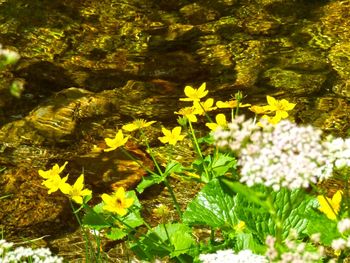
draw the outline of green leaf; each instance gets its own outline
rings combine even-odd
[[[172,162],[168,163],[163,174],[164,176],[165,177],[171,174],[172,173],[177,173],[181,172],[183,168],[181,164],[175,161],[170,161]]]
[[[258,236],[261,242],[265,241],[267,235],[275,236],[276,232],[276,223],[273,219],[273,211],[277,211],[275,217],[283,222],[282,233],[283,238],[287,237],[291,229],[295,229],[300,236],[308,225],[308,220],[305,215],[309,213],[313,208],[312,198],[302,190],[289,191],[288,189],[282,189],[278,192],[270,191],[268,188],[260,187],[252,187],[252,190],[264,190],[270,200],[262,198],[261,203],[258,202],[253,198],[248,197],[247,194],[238,193],[235,199],[236,203],[236,214],[239,219],[245,222],[249,229]]]
[[[191,229],[186,225],[178,223],[173,224],[169,223],[167,224],[161,224],[156,227],[151,231],[151,230],[142,238],[138,244],[133,243],[131,247],[134,252],[138,255],[144,257],[148,254],[148,260],[152,260],[154,256],[155,257],[160,257],[161,258],[166,256],[175,257],[179,256],[183,254],[189,254],[194,247],[195,246],[195,242],[191,234]],[[139,252],[144,251],[141,253]]]
[[[168,163],[162,176],[151,175],[147,177],[143,177],[141,182],[138,185],[136,189],[139,193],[141,193],[147,188],[155,184],[158,184],[162,182],[166,179],[166,177],[172,173],[179,172],[181,172],[183,167],[182,166],[180,163],[173,161],[169,163]]]
[[[118,220],[113,221],[115,225],[119,225],[119,227],[113,227],[107,232],[106,237],[112,240],[118,240],[123,238],[137,227],[143,224],[144,222],[140,214],[139,210],[135,211],[132,211],[134,212],[127,214],[124,218],[120,219],[123,222],[119,222]]]
[[[211,133],[210,133],[205,136],[197,139],[198,143],[200,144],[205,143],[210,145],[214,143],[215,141]]]
[[[220,181],[226,185],[235,193],[240,194],[240,195],[245,197],[249,202],[254,203],[259,206],[261,206],[268,208],[265,201],[266,194],[255,190],[239,182],[234,182],[225,178],[220,178]]]
[[[321,234],[320,239],[320,241],[323,245],[330,246],[333,240],[341,237],[340,233],[338,232],[337,225],[337,221],[332,220],[327,218],[324,214],[316,210],[317,208],[318,210],[318,203],[316,199],[314,199],[316,206],[315,204],[314,210],[313,210],[307,215],[306,216],[309,221],[309,223],[305,232],[307,235],[311,236],[312,234],[319,233]]]
[[[264,254],[266,250],[266,247],[263,245],[259,243],[257,243],[252,233],[249,233],[241,232],[236,234],[235,251],[239,251],[248,249],[252,251],[253,253],[258,254]]]
[[[129,232],[122,230],[124,229],[116,228],[111,228],[106,234],[105,236],[109,239],[112,240],[119,240],[124,238],[128,233]]]
[[[225,154],[218,152],[213,158],[210,164],[208,164],[209,171],[212,173],[213,178],[225,175],[227,172],[231,172],[232,174],[236,172],[236,166],[237,164],[236,159],[228,154]]]
[[[109,220],[106,220],[102,213],[103,213],[102,207],[104,203],[100,203],[93,207],[92,209],[90,208],[85,215],[82,220],[82,222],[84,226],[92,229],[101,230],[101,229],[110,227],[112,224],[113,223]]]
[[[235,205],[232,194],[228,193],[227,189],[216,179],[214,179],[207,184],[199,193],[195,199],[189,204],[186,210],[183,215],[183,222],[192,225],[198,224],[199,225],[207,225],[213,227],[218,227],[232,229],[238,222],[238,221],[234,214],[234,209]]]

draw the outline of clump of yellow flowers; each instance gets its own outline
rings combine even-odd
[[[246,107],[257,115],[262,114],[262,118],[266,118],[270,122],[275,124],[289,116],[288,111],[292,110],[296,104],[288,102],[286,99],[278,100],[271,96],[267,96],[267,105],[260,106],[241,103],[242,95],[240,92],[234,99],[226,101],[217,101],[214,107],[214,98],[203,99],[210,93],[206,88],[206,83],[202,83],[198,89],[188,86],[184,87],[185,98],[180,98],[180,101],[192,102],[191,106],[184,107],[175,112],[175,114],[183,116],[188,122],[193,133],[192,123],[199,121],[197,115],[206,115],[209,120],[206,125],[210,130],[214,131],[219,127],[227,127],[228,123],[225,115],[221,112],[215,116],[215,122],[206,114],[219,108],[230,108],[232,111],[232,119],[234,109]],[[73,185],[67,184],[68,175],[61,177],[61,173],[66,168],[67,161],[61,167],[57,164],[47,171],[39,170],[39,174],[44,180],[42,184],[47,188],[49,194],[53,193],[59,190],[66,195],[77,204],[83,204],[85,197],[91,196],[92,192],[88,189],[84,189],[84,174],[80,175]],[[123,134],[123,130],[126,132],[132,132],[146,128],[155,123],[155,121],[147,121],[143,119],[137,119],[134,121],[124,125],[117,132],[114,138],[105,138],[106,147],[105,152],[113,151],[124,146],[131,136]],[[133,203],[133,198],[125,198],[125,192],[124,188],[119,188],[111,195],[103,194],[102,198],[104,202],[104,210],[121,215],[125,215],[128,209]],[[177,126],[172,129],[162,128],[163,136],[158,137],[159,141],[165,144],[175,145],[186,137],[182,132],[182,126]]]
[[[66,162],[60,167],[57,163],[50,169],[46,171],[42,170],[38,171],[40,176],[46,179],[42,184],[48,188],[48,193],[50,194],[59,190],[66,195],[75,202],[79,204],[83,204],[83,197],[91,195],[92,191],[84,188],[84,174],[81,174],[80,176],[73,185],[67,184],[68,175],[62,178],[61,178],[60,174],[65,168],[68,162]]]
[[[91,196],[92,191],[88,189],[84,189],[84,174],[81,174],[73,185],[67,184],[68,175],[62,178],[60,174],[65,168],[68,163],[69,162],[65,162],[61,167],[56,163],[51,169],[45,171],[43,170],[39,170],[39,175],[45,179],[43,185],[48,188],[48,193],[50,194],[59,190],[64,194],[68,196],[71,200],[78,204],[83,205],[85,198]],[[123,216],[127,213],[127,209],[132,205],[134,201],[133,198],[125,198],[125,191],[123,187],[119,187],[112,195],[102,194],[102,200],[104,201],[103,210],[107,211]],[[114,148],[116,143],[112,143]]]
[[[234,118],[234,109],[249,107],[249,110],[253,112],[257,115],[262,115],[262,118],[267,119],[270,123],[275,124],[289,116],[288,111],[293,110],[296,104],[292,103],[285,99],[278,100],[271,96],[267,96],[267,105],[254,105],[241,103],[242,95],[239,91],[234,99],[226,101],[217,101],[214,108],[214,98],[209,98],[204,101],[200,101],[208,94],[208,90],[206,90],[206,83],[204,83],[197,89],[187,85],[184,90],[186,98],[180,98],[180,101],[188,101],[194,104],[190,107],[185,107],[174,113],[185,116],[189,122],[197,122],[197,115],[205,115],[209,112],[217,109],[218,108],[230,108],[232,111],[231,118]],[[225,128],[227,125],[227,120],[225,114],[220,113],[215,116],[215,122],[206,123],[207,127],[212,130],[215,131],[219,126]]]

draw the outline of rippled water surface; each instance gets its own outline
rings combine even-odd
[[[12,67],[0,72],[0,166],[6,169],[1,172],[0,193],[12,195],[0,201],[0,223],[9,239],[34,238],[44,235],[52,236],[46,242],[64,255],[65,248],[58,245],[74,243],[74,239],[68,235],[77,228],[65,198],[59,195],[48,196],[35,171],[69,160],[69,173],[77,176],[84,166],[89,177],[88,184],[98,192],[107,189],[110,184],[121,181],[131,188],[144,173],[133,167],[131,173],[116,172],[114,160],[124,159],[119,170],[131,164],[122,156],[99,155],[91,153],[91,146],[102,143],[104,137],[112,136],[119,126],[138,117],[158,121],[149,135],[155,146],[161,125],[172,126],[177,122],[174,112],[184,105],[177,100],[182,96],[184,85],[198,86],[206,81],[210,97],[226,101],[240,89],[245,96],[244,102],[255,104],[265,103],[265,95],[271,95],[298,103],[290,118],[299,123],[310,123],[328,132],[344,136],[348,135],[350,115],[350,41],[350,1],[238,0],[161,0],[97,1],[1,0],[0,5],[0,42],[6,48],[17,51],[22,59]],[[12,97],[8,88],[13,81],[24,83],[24,91],[20,98]],[[151,206],[165,201],[162,188],[150,193],[159,198],[152,201],[150,195],[143,198]],[[147,157],[142,150],[132,146],[132,150],[147,162]],[[186,146],[179,150],[179,156],[187,156]]]

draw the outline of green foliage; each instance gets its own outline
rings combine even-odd
[[[164,172],[160,175],[156,174],[151,174],[151,175],[147,177],[143,177],[141,182],[138,184],[137,188],[136,188],[139,193],[141,193],[147,188],[155,184],[159,184],[165,181],[167,177],[173,173],[179,173],[181,172],[183,168],[181,164],[177,162],[173,161],[169,163],[168,163],[166,167]]]
[[[208,182],[213,179],[225,175],[226,173],[235,174],[236,172],[236,159],[228,153],[223,153],[219,152],[214,155],[207,155],[204,159],[200,158],[194,161],[192,165],[199,175],[200,175],[203,182]]]
[[[191,228],[184,224],[174,223],[169,223],[167,224],[161,224],[149,231],[148,231],[146,235],[140,239],[140,243],[132,243],[131,247],[136,254],[143,258],[146,254],[148,260],[152,260],[156,257],[163,257],[168,255],[171,257],[177,257],[183,254],[192,254],[195,248],[195,241],[191,234]],[[142,249],[142,255],[140,252],[140,246]],[[151,255],[151,258],[148,256]]]
[[[305,232],[309,237],[313,234],[320,233],[320,242],[325,245],[330,246],[333,240],[341,237],[337,229],[337,221],[331,220],[329,219],[321,213],[319,211],[313,210],[307,215],[306,216],[309,221],[309,223],[306,229],[305,228]]]
[[[140,213],[141,205],[136,195],[135,191],[129,191],[125,194],[127,198],[134,198],[134,203],[131,212],[124,216],[112,215],[103,210],[103,202],[99,203],[92,209],[87,206],[86,209],[88,211],[83,218],[83,226],[93,229],[98,230],[106,229],[107,231],[106,237],[112,240],[118,240],[123,238],[131,232],[133,232],[136,227],[141,226],[144,222],[142,218]]]
[[[118,188],[118,196],[102,195],[104,201],[91,208],[87,203],[92,196],[85,196],[81,208],[85,210],[85,215],[81,223],[83,227],[103,231],[106,237],[112,240],[123,240],[127,241],[134,253],[142,260],[152,261],[156,259],[171,258],[180,262],[192,262],[198,260],[200,254],[229,248],[238,251],[248,249],[258,254],[262,254],[271,249],[276,249],[276,261],[282,253],[290,251],[289,243],[291,234],[296,231],[295,244],[302,244],[307,251],[316,251],[315,246],[309,242],[311,234],[321,233],[320,243],[325,245],[330,246],[333,240],[340,237],[337,227],[337,221],[329,219],[319,211],[319,203],[312,194],[300,189],[291,191],[285,188],[275,191],[270,187],[262,185],[256,185],[249,187],[239,182],[239,174],[237,170],[237,162],[232,153],[223,153],[213,146],[213,137],[211,133],[197,140],[195,131],[189,118],[185,115],[177,120],[187,131],[192,140],[193,152],[197,154],[197,158],[187,167],[175,161],[168,162],[165,168],[159,165],[146,138],[147,151],[150,155],[157,171],[152,171],[144,167],[150,174],[142,179],[136,189],[138,193],[143,193],[145,189],[155,184],[164,184],[168,190],[178,214],[178,221],[167,222],[166,209],[163,209],[162,222],[152,228],[141,216],[142,207],[134,190],[125,193],[124,189]],[[195,198],[189,202],[184,212],[177,201],[176,196],[168,180],[173,174],[198,181],[204,185]],[[106,151],[111,151],[120,147],[130,158],[136,161],[142,166],[138,159],[133,157],[126,149],[122,148],[131,135],[124,137],[120,129],[114,139],[104,139],[109,147]],[[205,84],[197,90],[189,86],[185,88],[186,97],[182,100],[199,103],[198,99],[206,96]],[[208,242],[194,239],[193,226],[203,226],[211,229],[211,235]],[[174,127],[178,132],[176,136],[179,140],[175,140],[170,130],[165,129],[169,140],[162,141],[173,145],[185,137],[178,127]],[[46,178],[53,172],[60,183],[63,179],[59,175],[63,168],[58,166],[50,171],[40,171]],[[147,127],[155,122],[142,120],[132,125],[125,125],[133,130]],[[267,236],[272,236],[273,244],[265,245]],[[236,98],[239,103],[243,99],[242,94],[237,94]],[[347,210],[336,215],[339,217],[347,215]],[[147,232],[137,229],[142,225],[147,228]],[[238,102],[232,101],[224,104],[233,105]],[[350,209],[345,205],[341,205],[343,210]],[[193,107],[186,108],[193,113]],[[277,105],[274,98],[270,99]],[[205,154],[201,148],[206,148]],[[203,104],[200,110],[204,110]]]
[[[287,237],[291,229],[295,230],[300,234],[307,228],[308,220],[302,216],[311,210],[312,206],[312,199],[301,191],[303,190],[290,191],[287,189],[281,189],[279,192],[269,191],[264,187],[260,186],[261,187],[252,187],[258,192],[266,194],[262,199],[260,195],[255,198],[260,198],[260,202],[253,202],[250,195],[248,199],[246,194],[238,193],[235,199],[237,207],[236,212],[237,217],[245,222],[249,228],[259,237],[262,242],[266,239],[267,235],[276,236],[279,224],[281,224],[283,239]]]
[[[234,209],[235,205],[234,200],[232,196],[222,185],[219,180],[213,179],[201,190],[197,196],[188,206],[183,216],[183,222],[192,225],[206,225],[215,228],[220,228],[224,230],[233,230],[238,221],[234,214]]]

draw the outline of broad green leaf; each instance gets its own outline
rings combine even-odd
[[[122,229],[118,228],[111,228],[106,234],[105,236],[109,239],[112,240],[119,240],[124,238],[127,234],[127,232]]]
[[[233,172],[236,170],[236,159],[228,154],[219,153],[212,159],[210,164],[208,164],[209,171],[212,173],[213,177],[217,177],[225,175],[228,171]]]
[[[177,162],[173,161],[168,164],[167,165],[163,174],[163,176],[161,176],[151,175],[147,177],[143,177],[141,182],[138,184],[137,188],[136,188],[139,193],[141,193],[147,188],[155,184],[158,184],[164,181],[166,177],[172,173],[179,172],[181,172],[182,168],[181,164]]]
[[[183,215],[183,222],[192,225],[198,224],[199,225],[207,225],[213,227],[218,227],[232,229],[238,222],[234,214],[234,209],[235,205],[232,194],[228,193],[227,189],[220,183],[218,179],[213,179],[201,190],[197,196],[188,206],[186,210]]]
[[[259,206],[266,207],[267,210],[268,208],[265,201],[266,197],[266,193],[263,193],[259,191],[257,191],[257,189],[254,190],[246,185],[239,182],[234,182],[225,178],[220,178],[220,180],[223,184],[227,185],[229,189],[230,189],[235,193],[239,194],[248,200],[249,202],[254,203]]]
[[[100,230],[104,228],[107,228],[112,225],[112,221],[105,219],[105,217],[103,215],[103,211],[102,209],[103,203],[99,203],[101,204],[98,204],[91,209],[87,210],[87,212],[83,218],[82,223],[83,221],[83,225],[89,228],[93,229]]]
[[[316,199],[315,200],[316,204],[313,211],[312,211],[307,215],[306,216],[309,221],[309,223],[305,232],[307,235],[311,236],[312,234],[319,233],[321,234],[320,238],[321,242],[321,244],[328,246],[330,246],[333,240],[341,237],[337,229],[337,221],[332,220],[327,218],[324,214],[319,211],[317,211],[318,205],[318,203]]]
[[[183,167],[182,166],[180,163],[174,161],[170,161],[172,162],[168,163],[163,174],[165,175],[163,176],[167,176],[171,174],[172,173],[177,173],[181,172]]]
[[[143,193],[144,190],[149,187],[155,184],[159,184],[159,183],[163,182],[164,179],[160,176],[155,176],[151,175],[147,177],[143,177],[142,180],[138,185],[136,189],[139,193]]]
[[[239,251],[243,250],[248,249],[257,254],[264,254],[266,250],[266,247],[263,245],[259,243],[257,243],[252,233],[248,233],[242,232],[236,234],[235,251]]]
[[[140,255],[140,250],[144,251],[142,252],[141,256],[152,255],[152,258],[147,257],[150,261],[153,257],[159,257],[161,258],[165,256],[176,257],[183,254],[187,254],[195,247],[195,242],[191,234],[191,229],[186,225],[178,223],[173,224],[169,223],[167,224],[161,224],[156,227],[151,231],[147,232],[146,236],[142,237],[139,244],[133,243],[131,247],[136,254]],[[138,247],[142,245],[142,249]]]
[[[114,223],[115,227],[113,227],[107,232],[106,237],[112,240],[118,240],[124,238],[128,233],[132,231],[137,227],[143,224],[143,220],[141,216],[139,211],[133,211],[123,218],[119,220],[123,221],[121,222],[115,219]]]
[[[214,143],[215,141],[212,135],[212,134],[209,133],[209,134],[203,137],[197,139],[198,143],[200,144],[205,143],[210,145]]]
[[[280,191],[276,192],[271,191],[266,188],[264,193],[268,193],[268,197],[273,208],[269,208],[269,203],[268,199],[263,199],[261,204],[258,202],[252,202],[252,199],[248,198],[246,194],[238,193],[235,199],[236,203],[236,214],[239,219],[245,222],[249,229],[259,237],[261,242],[265,241],[267,235],[275,236],[276,232],[276,223],[273,219],[273,211],[276,210],[276,215],[283,223],[282,234],[283,238],[287,237],[291,229],[295,229],[301,235],[308,225],[308,219],[304,216],[307,214],[313,209],[312,198],[301,190],[290,191],[286,189],[281,189]],[[254,189],[264,189],[264,188],[259,187]]]

